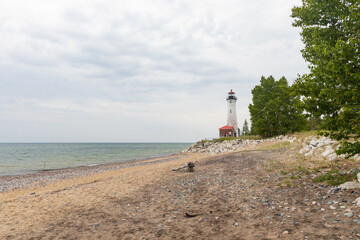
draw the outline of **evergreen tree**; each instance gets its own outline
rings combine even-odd
[[[299,98],[294,95],[291,87],[289,87],[286,78],[282,77],[280,80],[276,81],[272,75],[267,78],[263,76],[261,78],[260,85],[255,86],[252,91],[253,97],[253,103],[249,105],[250,115],[251,115],[252,129],[254,133],[266,137],[278,135],[301,130],[306,127],[306,122],[305,118],[301,113],[299,106]]]
[[[243,126],[242,133],[242,135],[246,135],[250,134],[250,132],[247,120],[245,119]]]
[[[325,1],[313,0],[302,0],[302,6],[292,8],[292,17],[295,19],[293,25],[302,29],[301,36],[305,47],[302,51],[304,59],[309,63],[310,73],[302,76],[296,81],[295,85],[298,92],[302,96],[305,110],[315,117],[320,117],[323,119],[321,126],[325,131],[321,133],[342,142],[342,147],[336,152],[341,153],[347,153],[352,156],[360,152],[360,33],[360,9],[359,0],[329,0]]]

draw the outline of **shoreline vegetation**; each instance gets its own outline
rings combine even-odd
[[[359,238],[360,210],[360,188],[341,187],[344,182],[357,183],[360,170],[359,159],[337,157],[331,160],[331,149],[335,149],[337,145],[334,141],[315,136],[313,131],[266,139],[224,139],[224,141],[199,141],[181,153],[166,157],[160,158],[39,172],[35,174],[0,177],[1,188],[0,197],[0,239],[50,239],[54,238],[93,239],[220,239],[332,239]],[[196,162],[194,172],[188,172],[184,169],[171,171],[189,162]],[[215,153],[206,150],[212,146],[222,150]]]

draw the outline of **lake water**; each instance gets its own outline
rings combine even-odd
[[[0,143],[0,176],[6,175],[23,174],[30,173],[45,169],[53,169],[66,168],[78,166],[89,166],[89,165],[128,161],[138,159],[142,159],[167,156],[178,153],[191,145],[191,143]]]

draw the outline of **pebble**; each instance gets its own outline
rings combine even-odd
[[[344,221],[337,219],[336,219],[332,222],[337,223],[344,223]]]
[[[343,215],[350,218],[353,217],[353,213],[351,212],[347,212],[349,213],[346,213]]]
[[[335,210],[336,208],[337,207],[331,206],[330,205],[330,209]]]
[[[235,222],[234,225],[234,226],[238,226],[239,224]]]
[[[284,231],[283,234],[289,234],[289,232],[288,231]]]

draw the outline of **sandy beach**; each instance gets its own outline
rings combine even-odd
[[[117,199],[127,198],[133,193],[139,191],[146,186],[160,181],[168,174],[170,169],[186,163],[204,158],[205,157],[196,155],[190,156],[176,155],[170,157],[155,159],[130,162],[89,167],[82,167],[44,172],[40,172],[36,174],[0,177],[0,184],[2,188],[2,193],[0,193],[0,215],[2,220],[0,224],[0,238],[12,239],[17,238],[19,239],[30,238],[45,229],[46,224],[52,223],[68,212],[86,211],[95,207],[99,207],[107,202],[109,197],[113,200]],[[40,238],[56,237],[63,238],[71,238],[72,235],[70,231],[66,236],[57,235],[41,236]],[[85,235],[79,238],[93,237],[91,233],[89,237]]]
[[[201,154],[176,155],[165,158],[118,164],[60,170],[40,173],[30,176],[16,176],[0,178],[3,189],[0,195],[0,239],[351,239],[360,239],[360,224],[355,220],[359,219],[360,212],[353,202],[360,193],[356,191],[340,191],[324,184],[316,184],[311,181],[312,176],[298,170],[290,185],[283,184],[289,177],[279,173],[280,164],[295,158],[294,150],[290,148],[278,148],[270,149],[262,148],[252,149],[248,148],[242,151],[212,156]],[[171,171],[191,161],[197,161],[194,173],[183,170]],[[350,217],[343,215],[350,211],[354,214]]]

